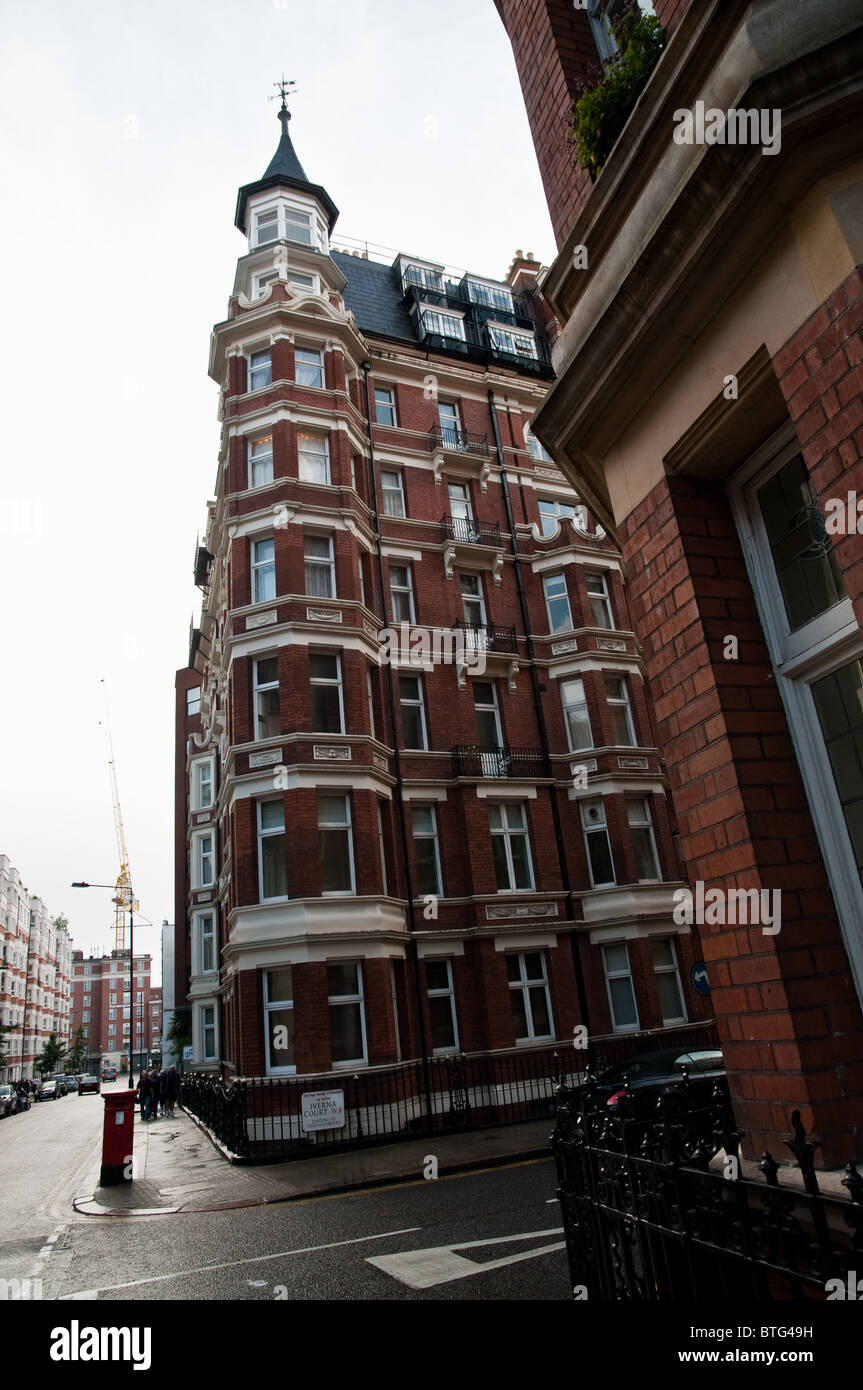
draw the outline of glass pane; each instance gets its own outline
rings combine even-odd
[[[319,794],[317,800],[319,824],[326,825],[346,826],[349,822],[347,802],[345,795],[335,795]]]
[[[627,978],[613,979],[609,985],[612,1004],[613,1022],[615,1027],[622,1027],[637,1026],[638,1020],[631,980]]]
[[[265,837],[261,840],[263,891],[263,898],[270,898],[287,896],[287,888],[285,854],[285,838],[283,833]]]
[[[587,837],[590,859],[592,881],[595,886],[614,882],[614,873],[613,864],[607,832],[603,830],[590,832]]]
[[[515,887],[519,889],[530,889],[531,883],[526,836],[521,835],[510,836],[510,840],[515,880]]]
[[[305,567],[305,585],[306,595],[310,597],[322,597],[329,598],[334,596],[332,570],[329,565],[306,562]]]
[[[321,873],[321,892],[348,892],[352,890],[349,841],[349,831],[345,829],[319,829]]]
[[[639,879],[648,880],[658,879],[658,867],[652,841],[650,829],[644,828],[632,830],[632,838],[635,854]]]
[[[430,837],[415,840],[415,855],[417,878],[417,889],[420,894],[438,894],[439,886],[437,871],[437,860],[435,852],[435,840]]]
[[[510,998],[515,1038],[520,1039],[529,1037],[527,1018],[525,1008],[524,993],[523,989],[515,989],[510,991]]]
[[[337,685],[327,686],[311,685],[311,711],[313,732],[324,733],[342,733],[340,690]]]
[[[359,991],[358,965],[354,962],[332,962],[327,964],[327,980],[328,998],[350,995],[357,995]]]
[[[684,1017],[684,1011],[676,974],[675,972],[667,972],[657,976],[657,989],[663,1022],[673,1021]]]
[[[503,835],[493,835],[492,840],[492,848],[496,879],[496,885],[499,890],[507,890],[511,888],[508,863],[506,858],[505,839]]]
[[[304,540],[304,555],[309,559],[320,559],[329,560],[331,557],[331,542],[329,537],[306,536]]]
[[[501,828],[503,823],[502,816],[502,808],[500,804],[496,803],[490,803],[488,809],[490,826],[493,830]]]
[[[856,661],[836,672],[814,683],[812,692],[858,870],[863,880],[863,665]]]
[[[845,588],[836,562],[831,540],[824,531],[824,524],[801,456],[797,455],[757,492],[757,496],[769,542],[775,571],[782,595],[790,630],[795,630],[835,605],[845,596]]]
[[[423,725],[420,707],[414,704],[402,704],[402,717],[405,748],[421,750],[425,748]]]
[[[627,709],[621,705],[610,706],[613,742],[616,746],[633,746],[633,741]]]
[[[293,998],[292,977],[292,967],[290,965],[266,972],[267,982],[267,1001],[271,1003],[280,1002],[291,1002]]]
[[[278,680],[278,658],[270,658],[258,661],[256,670],[257,678],[257,684],[260,686],[272,683]]]
[[[364,1052],[362,1037],[361,1008],[360,1004],[330,1006],[330,1022],[332,1057],[333,1063],[361,1060]]]
[[[435,829],[435,821],[433,808],[429,806],[416,806],[412,806],[412,825],[414,834],[433,834]]]
[[[295,1066],[294,1038],[294,1009],[267,1010],[267,1020],[271,1066],[276,1067]]]
[[[429,999],[429,1012],[431,1028],[431,1041],[433,1050],[455,1047],[455,1032],[452,1013],[452,1004],[450,996],[437,996]]]
[[[507,976],[510,983],[518,982],[521,978],[520,967],[520,957],[516,954],[507,954],[506,958]]]
[[[628,953],[626,944],[616,944],[604,947],[604,953],[606,969],[609,973],[629,970]]]
[[[529,1000],[532,1014],[533,1028],[534,1035],[538,1037],[548,1036],[551,1032],[551,1025],[545,986],[529,990]]]
[[[278,737],[281,731],[280,720],[279,693],[277,689],[258,692],[258,738],[265,739]]]
[[[526,977],[529,981],[544,980],[542,955],[538,951],[525,954],[524,958]]]
[[[427,986],[428,990],[437,989],[449,989],[449,974],[446,960],[426,960],[426,970]]]
[[[671,942],[667,940],[654,940],[652,944],[652,957],[654,968],[658,969],[662,968],[666,968],[674,965],[674,960]]]
[[[329,680],[338,681],[339,663],[338,656],[334,654],[311,653],[309,658],[310,666],[310,676],[312,680]]]
[[[262,829],[284,829],[284,808],[281,802],[274,801],[260,803],[260,821]]]

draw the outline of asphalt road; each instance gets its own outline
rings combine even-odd
[[[551,1161],[544,1159],[462,1175],[299,1202],[222,1212],[140,1218],[95,1218],[66,1225],[44,1265],[51,1297],[86,1301],[214,1300],[252,1301],[373,1300],[568,1300],[570,1291]]]

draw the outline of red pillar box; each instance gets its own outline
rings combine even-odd
[[[103,1095],[105,1108],[104,1115],[102,1159],[100,1186],[114,1185],[131,1179],[136,1092],[131,1089]]]

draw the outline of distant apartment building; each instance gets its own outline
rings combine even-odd
[[[151,983],[151,955],[144,953],[134,955],[134,990],[130,991],[129,950],[114,950],[109,955],[85,957],[83,951],[72,952],[72,1004],[71,1019],[72,1035],[82,1026],[88,1043],[87,1056],[91,1064],[102,1061],[121,1068],[128,1067],[131,1047],[133,1066],[145,1065],[155,1046],[158,1051],[161,1035],[161,991],[153,989]],[[159,1019],[158,1032],[153,1032],[154,1015]]]
[[[554,379],[538,261],[518,251],[504,278],[456,270],[413,254],[348,253],[330,242],[338,211],[324,189],[308,181],[293,148],[283,107],[281,144],[263,178],[239,190],[236,224],[245,241],[224,321],[213,332],[209,373],[219,385],[222,434],[217,480],[195,566],[203,613],[176,684],[176,998],[189,1004],[194,1066],[234,1075],[304,1075],[465,1053],[549,1052],[585,1023],[593,1036],[692,1030],[692,1045],[708,1035],[710,1007],[692,985],[698,936],[674,918],[674,893],[681,883],[666,789],[616,547],[528,427]]]
[[[0,1070],[0,1080],[33,1076],[33,1067],[52,1031],[62,1043],[68,1041],[70,1034],[71,984],[71,940],[66,926],[53,919],[41,898],[29,892],[19,871],[6,855],[0,855],[0,1023],[4,1031],[3,1051],[7,1059],[7,1067]]]

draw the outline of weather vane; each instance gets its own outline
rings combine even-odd
[[[296,88],[296,82],[293,80],[287,80],[283,74],[281,80],[273,84],[276,88],[281,99],[281,104],[283,109],[287,110],[287,100],[290,95],[293,95]],[[275,100],[277,96],[271,96],[268,100]]]

